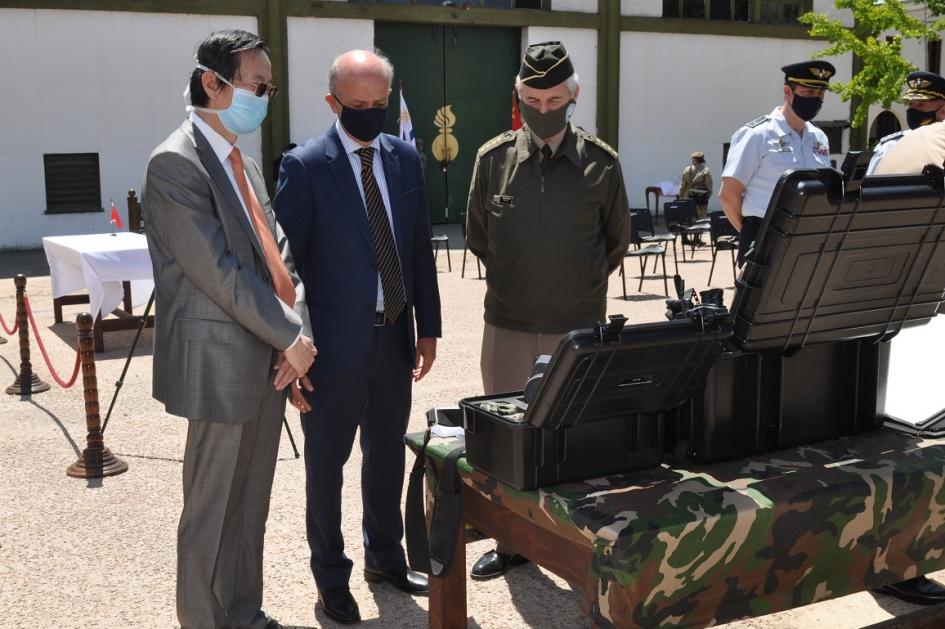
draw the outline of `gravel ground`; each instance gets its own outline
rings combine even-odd
[[[0,458],[11,465],[0,481],[0,627],[176,627],[174,592],[176,527],[181,505],[181,463],[187,422],[168,415],[150,396],[152,332],[144,331],[106,434],[106,445],[130,465],[128,473],[96,482],[67,478],[65,470],[76,458],[86,439],[81,384],[65,391],[58,386],[29,400],[0,394]],[[302,627],[334,626],[320,611],[313,612],[315,591],[309,568],[304,523],[304,469],[302,459],[294,459],[288,439],[283,437],[274,485],[266,543],[264,608],[286,625]],[[432,373],[415,388],[410,430],[421,430],[427,408],[451,403],[481,391],[478,362],[485,282],[476,280],[472,257],[464,280],[460,276],[460,251],[453,250],[451,273],[441,252],[439,281],[443,302],[444,335]],[[518,627],[575,628],[587,626],[578,609],[579,597],[563,580],[532,564],[512,571],[505,578],[483,583],[468,582],[469,626],[493,629]],[[366,627],[427,627],[427,599],[407,597],[386,586],[368,585],[360,578],[364,554],[360,538],[359,450],[355,448],[346,470],[344,529],[355,565],[351,586]],[[881,595],[862,593],[794,610],[735,623],[729,627],[842,628],[862,627],[910,611],[914,607]],[[28,291],[36,318],[57,370],[68,371],[74,358],[75,331],[72,323],[53,324],[49,275],[29,279]],[[608,311],[625,314],[633,323],[663,319],[662,283],[655,278],[644,281],[644,291],[622,300],[619,276],[610,281]],[[106,335],[106,352],[96,356],[103,417],[134,335],[130,331]],[[0,386],[13,382],[20,361],[16,341],[0,346]],[[709,264],[708,253],[700,250],[696,260],[680,267],[692,287],[705,287]],[[0,312],[9,323],[15,310],[13,281],[5,280],[0,293]],[[716,285],[726,285],[726,303],[731,301],[733,280],[727,260],[716,271]],[[467,568],[492,545],[487,540],[467,546]],[[22,256],[0,255],[1,277],[10,277]],[[45,381],[52,382],[34,341],[33,368]],[[289,407],[287,416],[297,443],[303,442],[297,412]],[[627,260],[632,289],[636,288],[635,261]],[[65,318],[72,321],[81,307],[67,307]],[[450,233],[453,244],[461,241],[458,233]]]

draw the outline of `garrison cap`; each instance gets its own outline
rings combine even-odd
[[[523,57],[519,75],[521,83],[537,89],[549,89],[565,81],[574,74],[574,69],[568,54],[562,43],[558,41],[550,41],[537,44],[529,45]]]
[[[937,74],[921,71],[909,73],[906,83],[909,88],[902,99],[909,101],[925,101],[945,99],[945,78]]]
[[[829,79],[836,74],[836,70],[834,66],[828,62],[820,60],[812,60],[786,65],[781,68],[785,75],[785,83],[793,82],[806,87],[829,89]]]

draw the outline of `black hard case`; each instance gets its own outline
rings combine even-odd
[[[554,352],[533,403],[527,409],[521,423],[482,409],[480,402],[521,399],[521,392],[462,399],[468,461],[474,466],[517,489],[529,489],[657,466],[663,460],[665,412],[685,403],[703,384],[707,373],[732,331],[727,324],[706,329],[697,321],[685,320],[627,326],[610,336],[605,329],[574,331],[564,336]]]
[[[887,342],[902,326],[926,323],[940,306],[945,288],[945,214],[941,174],[867,178],[857,193],[843,195],[843,184],[834,170],[788,172],[777,185],[755,248],[756,253],[739,278],[732,308],[734,333],[727,347],[692,400],[672,415],[667,438],[677,442],[677,452],[702,463],[723,460],[860,432],[882,425],[888,361]]]

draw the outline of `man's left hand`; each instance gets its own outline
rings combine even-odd
[[[301,391],[302,386],[309,392],[315,391],[310,379],[306,376],[303,377],[292,382],[291,387],[290,403],[301,412],[307,412],[311,411],[311,407]]]
[[[415,363],[413,373],[414,382],[419,382],[429,372],[436,357],[436,351],[437,337],[422,337],[417,340],[415,356]]]

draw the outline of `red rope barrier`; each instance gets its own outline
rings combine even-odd
[[[17,332],[18,328],[18,319],[14,316],[14,324],[12,329],[8,329],[4,318],[0,314],[0,327],[2,327],[5,333],[11,336]]]
[[[78,347],[76,351],[76,357],[73,374],[68,381],[64,381],[57,373],[52,365],[45,347],[44,346],[32,313],[28,298],[24,293],[23,300],[25,309],[32,329],[47,367],[54,380],[63,388],[69,388],[75,384],[80,368],[80,353]]]

